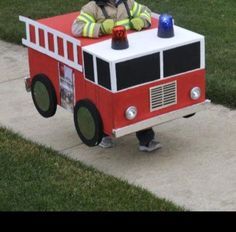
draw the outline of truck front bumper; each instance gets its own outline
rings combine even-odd
[[[121,137],[125,135],[129,134],[142,130],[170,121],[189,115],[190,115],[203,110],[207,108],[207,106],[212,102],[209,100],[205,100],[207,101],[197,104],[187,107],[174,111],[161,115],[142,121],[125,127],[113,130],[113,135],[117,138]]]

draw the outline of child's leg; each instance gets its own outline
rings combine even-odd
[[[103,138],[100,144],[99,145],[100,147],[105,148],[109,148],[113,147],[113,144],[112,137],[104,133]]]
[[[158,141],[154,140],[155,134],[152,128],[148,128],[150,129],[143,130],[136,133],[136,135],[139,141],[139,150],[142,151],[149,152],[153,151],[162,147],[160,143]]]
[[[148,128],[150,129],[147,129],[140,131],[137,132],[136,135],[139,141],[139,144],[143,146],[146,146],[154,139],[155,135],[155,134],[152,128]]]

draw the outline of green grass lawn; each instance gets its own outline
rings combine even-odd
[[[175,19],[176,24],[202,34],[206,36],[206,53],[207,75],[207,95],[213,102],[222,104],[234,108],[236,107],[236,31],[236,0],[159,0],[155,1],[147,0],[139,0],[139,2],[147,5],[155,12],[161,13],[166,12],[172,14]],[[22,15],[30,17],[34,19],[41,18],[79,10],[82,5],[88,0],[36,0],[32,1],[24,0],[0,0],[0,38],[7,41],[20,44],[21,38],[24,34],[24,25],[18,21],[18,16]]]
[[[182,209],[167,201],[157,198],[150,193],[140,188],[132,186],[125,182],[113,177],[104,174],[75,161],[70,160],[50,149],[35,144],[24,139],[18,135],[0,127],[0,211],[178,211]]]

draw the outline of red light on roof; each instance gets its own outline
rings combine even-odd
[[[119,50],[126,49],[130,46],[129,45],[127,37],[127,32],[125,27],[123,26],[116,26],[113,28],[112,35],[112,48],[116,50]]]

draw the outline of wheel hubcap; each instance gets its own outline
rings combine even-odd
[[[35,100],[39,108],[43,111],[48,111],[50,106],[50,100],[48,91],[44,84],[38,81],[35,84],[34,91],[33,95],[34,93]]]
[[[95,134],[95,123],[93,118],[90,112],[87,108],[83,107],[80,107],[78,111],[77,118],[78,125],[82,134],[85,138],[89,140],[93,139],[93,138]]]

